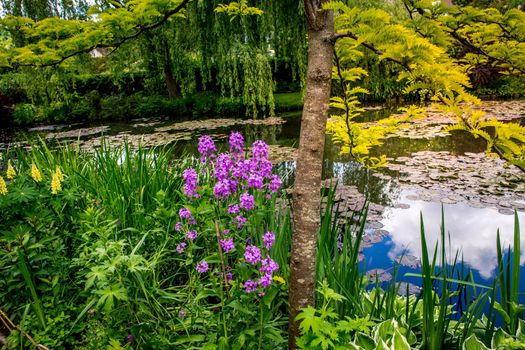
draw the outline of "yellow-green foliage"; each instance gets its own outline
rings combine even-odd
[[[108,9],[102,11],[94,7],[90,10],[90,15],[97,20],[66,20],[53,17],[44,19],[36,22],[28,18],[9,15],[0,19],[0,26],[12,33],[20,33],[28,43],[24,46],[0,51],[0,67],[25,66],[41,66],[59,63],[66,58],[89,50],[96,47],[117,46],[129,38],[137,36],[143,31],[172,17],[183,16],[184,11],[177,11],[183,0],[131,0],[126,2],[126,6]]]
[[[227,4],[220,4],[215,8],[215,12],[220,13],[227,13],[231,16],[231,20],[235,19],[237,16],[244,15],[262,15],[263,11],[256,7],[252,7],[248,6],[248,0],[242,0],[238,2],[231,2]]]
[[[372,168],[380,167],[386,165],[386,154],[379,157],[370,156],[370,151],[372,147],[381,145],[385,137],[403,127],[408,126],[407,122],[414,117],[421,115],[422,109],[413,106],[403,109],[406,113],[400,116],[383,119],[376,123],[363,123],[354,121],[364,110],[359,105],[357,94],[366,94],[368,90],[358,87],[352,87],[352,84],[368,73],[363,68],[342,68],[339,60],[336,60],[337,64],[333,69],[333,79],[341,84],[343,91],[343,97],[336,96],[331,98],[330,107],[335,110],[327,124],[327,131],[332,134],[332,139],[334,143],[340,146],[340,155],[350,155],[357,160],[361,162],[366,166]]]
[[[468,131],[476,138],[480,137],[486,141],[487,147],[487,154],[494,156],[500,156],[506,159],[511,163],[525,170],[525,127],[517,123],[504,123],[488,115],[485,111],[473,108],[481,103],[479,100],[468,95],[459,95],[461,96],[442,97],[443,103],[435,105],[441,112],[454,115],[457,123],[444,129],[447,131],[458,130]]]
[[[369,159],[370,148],[379,145],[385,136],[406,125],[411,117],[421,115],[422,111],[414,107],[410,109],[404,118],[389,118],[372,125],[352,122],[360,112],[355,94],[366,92],[350,84],[368,73],[354,65],[357,58],[362,57],[364,49],[377,55],[378,59],[394,62],[402,69],[397,81],[405,85],[405,93],[417,92],[423,97],[440,101],[442,112],[453,113],[459,124],[447,128],[467,130],[475,137],[481,137],[486,141],[488,153],[494,152],[525,170],[525,128],[515,123],[503,123],[494,119],[486,120],[484,112],[472,109],[469,104],[479,102],[465,91],[471,84],[467,74],[474,64],[491,63],[507,74],[520,74],[525,72],[525,13],[513,9],[503,14],[494,9],[478,9],[471,7],[445,7],[439,2],[427,0],[420,1],[402,0],[408,12],[407,18],[394,18],[384,10],[350,7],[340,1],[330,2],[324,7],[335,11],[336,49],[336,67],[334,78],[341,84],[343,96],[332,99],[331,107],[344,112],[332,117],[327,128],[334,136],[334,141],[341,145],[341,154],[348,154],[372,166],[385,164],[385,158]],[[448,53],[458,43],[469,49],[469,53],[454,61]]]

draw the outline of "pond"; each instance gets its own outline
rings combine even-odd
[[[521,232],[525,232],[525,175],[516,168],[508,167],[503,160],[486,157],[484,143],[463,132],[443,132],[442,128],[452,122],[451,118],[441,115],[429,109],[429,117],[416,123],[385,141],[384,145],[373,152],[388,155],[389,163],[385,168],[370,171],[346,157],[340,156],[338,148],[327,134],[323,177],[329,181],[338,181],[337,199],[351,208],[360,208],[365,200],[366,192],[371,203],[363,245],[363,253],[366,258],[366,269],[386,280],[392,272],[392,260],[401,262],[400,275],[418,270],[420,262],[420,213],[423,215],[429,247],[433,247],[440,234],[441,207],[444,211],[446,232],[450,234],[449,247],[451,256],[460,251],[466,265],[472,269],[477,280],[488,283],[494,276],[496,264],[496,234],[499,229],[503,245],[508,246],[512,241],[515,210],[521,223]],[[231,130],[240,130],[248,140],[263,139],[270,144],[271,157],[281,174],[286,174],[288,186],[293,182],[295,149],[298,144],[301,112],[284,114],[264,120],[238,119],[234,118],[193,120],[142,119],[129,122],[83,125],[51,125],[38,127],[23,131],[0,131],[0,150],[11,144],[24,144],[24,140],[38,136],[46,139],[71,142],[88,151],[101,145],[102,135],[108,144],[121,144],[125,140],[132,145],[158,146],[175,143],[176,156],[196,153],[197,138],[203,134],[210,134],[223,142]],[[485,101],[482,108],[501,120],[525,122],[525,101]],[[396,108],[372,106],[362,116],[362,121],[374,122],[395,112]],[[525,246],[525,234],[522,234],[522,246]],[[525,276],[520,280],[525,287]],[[525,253],[521,260],[525,264]],[[418,283],[414,278],[407,280]]]

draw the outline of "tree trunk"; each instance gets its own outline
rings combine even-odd
[[[296,338],[299,334],[298,323],[294,320],[301,309],[314,304],[315,290],[315,274],[317,237],[320,224],[320,192],[326,127],[331,87],[333,48],[332,38],[334,33],[333,22],[333,13],[329,11],[319,12],[321,5],[328,0],[305,0],[305,8],[308,24],[308,64],[304,105],[301,126],[293,199],[293,221],[294,225],[289,293],[289,349],[296,349]]]
[[[171,57],[167,40],[163,40],[164,49],[165,49],[164,65],[164,69],[163,69],[165,81],[168,93],[170,99],[174,99],[179,97],[179,90],[178,85],[175,78],[174,78],[172,69],[171,64]]]
[[[164,76],[167,89],[168,93],[170,99],[174,99],[179,97],[180,95],[178,85],[175,78],[174,79],[173,75],[170,62],[166,61],[164,64]]]

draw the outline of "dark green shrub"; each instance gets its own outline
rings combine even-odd
[[[34,122],[37,114],[37,108],[33,104],[24,103],[20,104],[16,104],[13,113],[13,120],[14,124],[19,125],[26,125],[32,122]]]
[[[194,96],[193,100],[193,104],[192,113],[197,116],[202,115],[208,115],[213,113],[215,109],[216,103],[216,96],[209,94],[200,94]]]
[[[217,99],[215,107],[215,113],[222,116],[231,116],[240,115],[244,114],[246,109],[242,102],[242,98],[233,98],[221,97]]]
[[[63,122],[69,120],[69,107],[66,103],[59,101],[55,101],[50,105],[43,108],[43,117],[44,121],[53,122]]]

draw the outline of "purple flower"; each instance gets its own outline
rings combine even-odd
[[[182,223],[181,222],[177,222],[175,225],[175,230],[177,231],[181,231],[182,227]]]
[[[251,293],[256,291],[258,286],[258,283],[249,279],[244,283],[243,287],[244,286],[246,293]]]
[[[258,140],[253,143],[252,148],[252,152],[253,158],[258,160],[267,159],[268,155],[268,148],[267,144],[263,141],[262,140]]]
[[[185,318],[187,314],[185,310],[181,310],[179,313],[179,318],[183,319]]]
[[[231,272],[227,272],[226,274],[226,278],[227,282],[228,282],[232,281],[233,277],[233,276]]]
[[[230,151],[232,153],[243,153],[244,151],[244,139],[241,133],[239,132],[232,132],[230,135],[229,139]]]
[[[270,258],[265,259],[261,260],[261,267],[259,270],[260,272],[268,275],[272,275],[274,272],[278,270],[279,266],[277,262]]]
[[[229,181],[226,179],[217,182],[214,187],[214,194],[216,198],[224,198],[228,197],[231,193],[230,190]]]
[[[228,229],[224,229],[223,232],[224,235],[228,235],[229,234],[229,230]]]
[[[255,173],[253,174],[251,174],[248,180],[248,183],[250,187],[255,188],[259,190],[262,189],[263,185],[263,179],[259,174]]]
[[[217,160],[215,166],[215,174],[214,174],[218,181],[219,180],[224,180],[228,177],[230,170],[232,166],[232,161],[230,155],[226,153],[221,153],[217,158]]]
[[[248,245],[245,252],[244,256],[247,262],[251,264],[255,264],[259,261],[261,260],[261,254],[260,249],[253,245]]]
[[[236,204],[230,204],[228,207],[228,211],[227,209],[228,214],[236,214],[240,212],[240,209],[238,205]]]
[[[266,288],[271,285],[272,281],[272,276],[268,274],[264,274],[259,280],[259,284],[263,286],[263,288]]]
[[[241,229],[243,228],[247,221],[247,219],[241,215],[237,215],[234,220],[237,224],[237,228],[239,229]]]
[[[269,183],[268,184],[268,188],[269,188],[271,192],[275,192],[280,188],[282,184],[281,180],[279,176],[274,174],[275,175],[271,175],[271,179]]]
[[[275,236],[273,232],[269,231],[270,232],[267,232],[262,236],[265,247],[269,250],[272,247],[275,240]]]
[[[202,262],[197,263],[196,268],[196,269],[199,273],[203,273],[207,272],[209,267],[207,262],[204,260],[200,261]]]
[[[192,241],[193,241],[197,238],[198,234],[196,231],[192,230],[193,231],[188,231],[186,234],[186,238]]]
[[[211,136],[207,135],[205,135],[201,137],[200,136],[199,141],[198,150],[201,155],[201,162],[206,162],[206,158],[208,157],[213,158],[215,151],[216,153],[216,148]]]
[[[271,175],[273,166],[271,162],[267,160],[264,159],[260,161],[259,166],[259,171],[262,177],[269,178]]]
[[[184,170],[183,174],[183,178],[185,182],[184,187],[183,185],[185,195],[189,197],[197,197],[199,196],[196,192],[198,184],[197,173],[194,168],[189,168]]]
[[[238,185],[238,181],[230,179],[228,181],[229,183],[230,193],[235,193],[237,190]]]
[[[227,253],[235,248],[234,243],[232,238],[227,238],[229,239],[221,240],[220,239],[220,243],[222,248],[225,253]]]
[[[176,246],[176,249],[177,253],[182,254],[184,250],[184,247],[186,247],[186,243],[184,242],[182,242]]]
[[[129,333],[131,334],[128,334],[127,339],[129,343],[134,344],[136,343],[134,342],[136,342],[134,337],[133,334]]]
[[[193,219],[191,212],[186,208],[184,207],[179,210],[179,217],[182,219]]]
[[[246,210],[250,210],[254,209],[254,197],[248,193],[246,192],[240,195],[240,207]]]

